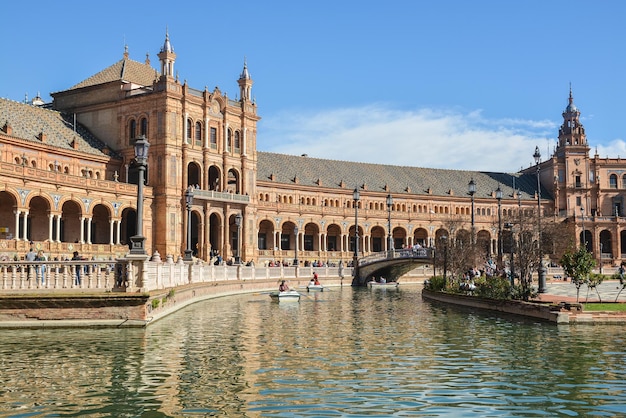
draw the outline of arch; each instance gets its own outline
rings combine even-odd
[[[270,220],[264,219],[259,222],[258,229],[258,237],[257,242],[258,250],[267,250],[278,249],[275,241],[275,227],[274,223]]]
[[[208,189],[215,191],[221,191],[221,186],[220,182],[221,176],[221,171],[219,167],[215,165],[210,165],[208,172]]]
[[[617,175],[615,174],[611,174],[609,177],[609,187],[613,189],[617,189]]]
[[[34,241],[43,241],[49,238],[49,229],[48,216],[50,212],[50,206],[48,201],[41,196],[34,196],[28,204],[28,216],[27,239]]]
[[[240,188],[239,173],[236,169],[232,168],[228,171],[227,176],[227,184],[226,191],[231,193],[238,194],[240,193]]]
[[[385,247],[386,233],[386,229],[379,225],[372,227],[370,234],[370,250],[373,252],[379,252],[384,251]]]
[[[229,152],[231,152],[232,144],[232,138],[233,134],[232,129],[229,128],[227,131],[227,137],[226,150]]]
[[[222,241],[222,219],[219,213],[214,212],[209,215],[208,223],[209,221],[209,234],[208,241],[210,246],[209,250],[213,257],[221,256],[225,252],[221,245]]]
[[[301,249],[305,251],[319,251],[319,237],[320,229],[318,225],[314,222],[310,222],[305,224],[302,231],[301,231],[303,235],[302,240],[302,245]]]
[[[107,244],[110,240],[110,227],[111,213],[109,208],[103,204],[96,204],[93,208],[92,212],[91,231],[91,242],[94,244]]]
[[[392,237],[393,248],[395,249],[399,249],[405,247],[407,233],[406,229],[398,226],[399,227],[392,227],[391,237]]]
[[[62,242],[80,242],[81,236],[81,231],[82,223],[81,225],[82,208],[80,204],[72,200],[66,200],[61,207],[62,212],[61,221],[61,228],[60,233]]]
[[[413,233],[413,243],[415,244],[419,244],[423,247],[425,247],[429,246],[428,241],[428,233],[426,229],[424,228],[416,228]]]
[[[0,227],[4,228],[0,234],[0,239],[8,239],[19,238],[19,231],[15,231],[15,212],[17,208],[17,196],[8,191],[0,191]]]
[[[192,186],[200,185],[201,179],[201,170],[200,165],[195,162],[190,162],[187,166],[187,187]]]
[[[613,250],[613,243],[612,234],[608,229],[607,231],[606,229],[601,231],[599,236],[601,252],[604,253],[608,253],[612,254]]]
[[[478,252],[484,254],[488,258],[491,254],[491,233],[486,230],[481,230],[477,232],[476,241],[476,245],[480,252]]]
[[[326,247],[327,251],[333,252],[337,251],[341,251],[342,247],[341,246],[341,241],[342,233],[341,227],[337,224],[333,223],[328,225],[326,229]]]

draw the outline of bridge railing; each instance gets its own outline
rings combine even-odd
[[[370,264],[381,261],[392,259],[406,259],[410,258],[431,259],[433,258],[434,250],[429,248],[406,248],[402,249],[399,249],[387,251],[379,252],[359,259],[358,264],[361,266]]]

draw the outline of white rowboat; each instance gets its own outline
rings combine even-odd
[[[271,292],[270,295],[273,301],[280,302],[298,302],[300,298],[300,294],[294,290],[287,291],[279,291]]]

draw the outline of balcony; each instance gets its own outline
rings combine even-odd
[[[193,195],[195,199],[225,202],[233,202],[249,204],[250,200],[250,196],[231,193],[229,192],[221,192],[209,190],[193,189]]]

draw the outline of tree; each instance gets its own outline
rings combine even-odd
[[[571,277],[572,283],[576,286],[577,292],[576,301],[579,302],[579,294],[581,285],[589,282],[589,275],[596,264],[595,260],[592,255],[584,246],[580,246],[577,251],[568,251],[562,256],[560,263],[562,266],[567,277]]]

